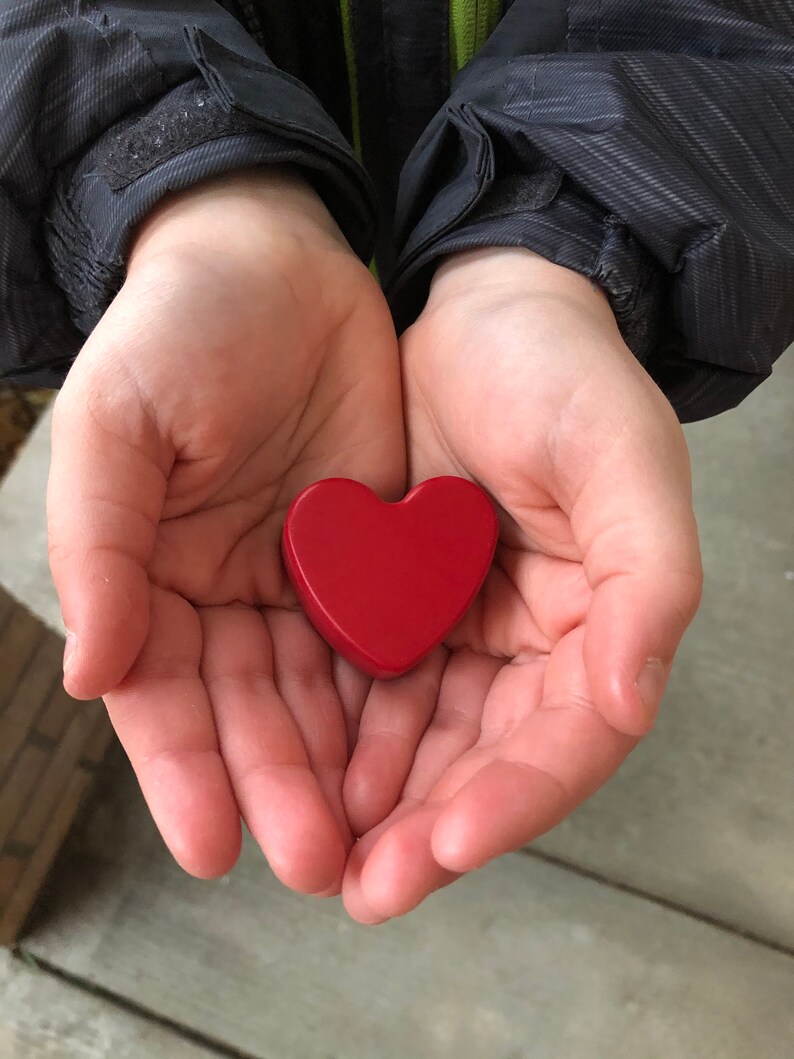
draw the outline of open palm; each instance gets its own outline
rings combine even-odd
[[[698,603],[700,568],[684,439],[669,405],[623,344],[604,298],[581,279],[518,250],[468,254],[439,269],[425,313],[401,339],[411,484],[438,474],[457,474],[478,481],[498,503],[501,529],[495,563],[473,609],[438,651],[417,670],[389,686],[374,684],[364,706],[345,787],[347,813],[360,839],[351,855],[343,890],[348,911],[364,923],[407,912],[434,889],[547,831],[603,783],[652,724],[676,646]]]
[[[337,892],[351,839],[340,796],[348,752],[347,720],[337,682],[355,696],[356,679],[340,669],[298,608],[280,561],[280,534],[286,509],[299,490],[320,478],[342,474],[366,482],[386,499],[399,499],[405,487],[405,459],[396,337],[380,290],[317,204],[301,189],[277,187],[263,205],[261,175],[256,184],[212,189],[196,198],[172,204],[154,245],[137,254],[124,287],[84,347],[56,404],[49,502],[52,565],[74,646],[66,672],[67,689],[84,698],[102,694],[158,826],[179,863],[198,876],[226,871],[238,856],[241,814],[283,882],[306,892]],[[221,240],[213,244],[213,224],[222,226]]]

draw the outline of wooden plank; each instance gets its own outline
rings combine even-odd
[[[0,944],[12,944],[30,909],[109,744],[108,721],[102,702],[78,703],[66,694],[61,683],[62,640],[49,631],[15,602],[0,639],[0,661],[7,667],[0,671],[6,692],[5,708],[0,715]]]
[[[59,682],[53,689],[52,694],[41,710],[36,720],[35,729],[36,733],[45,739],[56,742],[61,738],[74,717],[81,711],[82,705],[68,695]]]
[[[15,601],[11,595],[0,586],[0,634],[1,634],[15,607]]]
[[[151,823],[131,775],[124,768],[92,803],[74,851],[66,849],[48,894],[47,911],[25,941],[25,949],[168,1018],[263,1059],[339,1056],[345,1059],[449,1059],[585,1057],[589,1059],[691,1058],[772,1059],[789,1054],[794,1036],[794,959],[521,854],[508,857],[452,886],[403,919],[371,930],[350,923],[337,901],[302,898],[277,885],[252,843],[246,843],[239,866],[225,879],[211,884],[186,877],[170,860]]]
[[[24,869],[24,860],[17,856],[6,854],[0,856],[0,909],[6,905],[18,884]]]
[[[81,767],[96,767],[104,760],[115,734],[105,709],[103,707],[99,710],[94,728],[86,741],[81,754]]]
[[[206,1059],[217,1056],[216,1052],[185,1040],[169,1029],[64,982],[13,957],[8,953],[0,951],[0,1055],[5,1059],[150,1059],[161,1056],[165,1059]]]
[[[85,745],[95,726],[98,708],[96,703],[88,703],[74,716],[68,729],[50,757],[45,774],[36,791],[36,797],[30,801],[16,823],[11,833],[11,841],[33,847],[39,843],[49,820],[57,809],[75,771],[75,767],[82,754]]]
[[[0,480],[12,463],[17,452],[47,404],[52,400],[53,390],[34,389],[0,382]]]
[[[8,774],[15,760],[20,749],[26,741],[29,733],[29,726],[25,723],[21,722],[14,724],[9,724],[0,719],[0,785],[0,805],[2,805],[2,792],[8,780]]]
[[[62,654],[62,647],[58,637],[50,633],[45,633],[0,718],[0,785],[4,780],[5,772],[15,758],[18,751],[27,738],[29,730],[52,691],[54,685],[59,684],[61,677],[60,658]]]
[[[0,716],[6,707],[11,694],[30,661],[37,645],[45,633],[40,621],[22,607],[17,607],[3,630],[3,634],[0,638]]]
[[[24,807],[31,797],[49,762],[49,752],[41,747],[31,744],[24,746],[0,792],[0,850],[9,837]]]
[[[47,820],[44,834],[40,836],[32,854],[23,863],[23,869],[19,876],[17,884],[0,908],[0,945],[10,945],[15,941],[34,903],[46,875],[66,836],[91,782],[91,777],[82,771],[72,772],[58,805]]]
[[[63,652],[63,641],[54,634],[42,629],[43,634],[27,666],[6,706],[0,722],[0,727],[5,724],[23,723],[28,725],[51,695],[55,686],[60,684],[62,675],[61,664]]]

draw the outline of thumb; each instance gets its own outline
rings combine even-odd
[[[97,369],[96,342],[93,349],[80,354],[55,404],[52,433],[52,454],[47,497],[50,565],[61,604],[67,635],[63,682],[68,693],[79,699],[94,699],[117,687],[133,664],[147,635],[149,622],[149,591],[146,567],[153,549],[164,498],[169,462],[133,379],[106,364]]]
[[[642,736],[652,727],[679,642],[699,606],[702,584],[702,571],[695,518],[692,508],[688,453],[680,427],[667,403],[662,411],[645,408],[637,429],[624,431],[625,442],[613,448],[606,463],[593,467],[570,519],[584,558],[584,569],[593,594],[586,622],[584,661],[595,704],[610,725],[627,735]]]

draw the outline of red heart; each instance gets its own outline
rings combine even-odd
[[[358,668],[377,678],[396,677],[413,667],[436,647],[467,611],[482,584],[492,560],[499,530],[495,510],[487,495],[471,481],[455,477],[438,477],[419,484],[400,503],[386,503],[364,484],[345,478],[324,479],[306,488],[295,498],[286,516],[282,541],[285,565],[300,602],[316,629],[335,650]]]

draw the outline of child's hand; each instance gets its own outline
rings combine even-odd
[[[523,250],[486,250],[452,257],[438,269],[426,310],[401,340],[411,483],[442,473],[467,476],[482,484],[501,506],[501,541],[493,569],[475,608],[433,658],[389,688],[374,684],[361,719],[358,744],[346,778],[345,801],[354,831],[365,836],[351,854],[343,890],[347,907],[356,920],[371,922],[406,912],[436,888],[547,831],[604,782],[652,724],[678,643],[700,600],[701,566],[691,501],[688,456],[681,429],[667,401],[623,343],[607,301],[587,280]]]
[[[81,351],[56,404],[48,504],[52,569],[74,645],[66,667],[65,687],[78,698],[103,695],[157,824],[176,858],[188,871],[205,877],[225,872],[238,856],[241,813],[282,881],[309,893],[338,890],[350,837],[340,798],[348,738],[329,651],[308,626],[282,573],[279,551],[284,512],[298,490],[320,478],[339,474],[364,481],[389,500],[403,496],[405,461],[397,344],[386,303],[374,279],[352,253],[317,195],[297,176],[264,169],[230,176],[170,198],[146,223],[135,241],[125,285]]]

